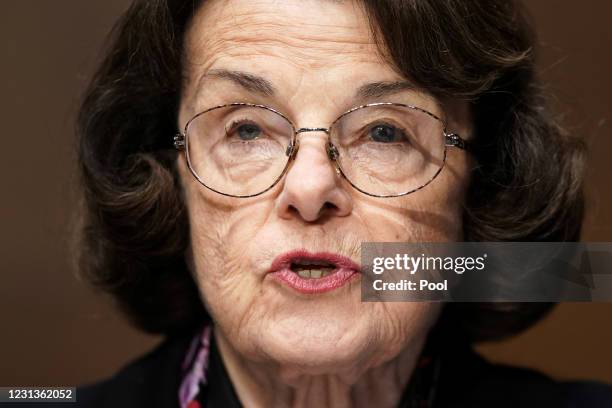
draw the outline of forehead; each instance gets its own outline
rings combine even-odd
[[[312,88],[325,88],[327,93],[342,93],[342,86],[351,84],[355,87],[367,81],[397,81],[402,79],[391,66],[384,61],[373,38],[366,15],[357,2],[324,0],[259,0],[255,1],[233,0],[213,0],[204,4],[196,13],[187,31],[185,45],[186,92],[194,92],[201,87],[196,86],[209,72],[221,69],[251,73],[269,79],[287,98],[298,95],[308,86]],[[211,89],[208,82],[206,88]]]
[[[188,31],[187,45],[192,57],[200,60],[217,56],[221,53],[229,55],[252,54],[258,51],[308,64],[318,64],[325,58],[337,57],[338,50],[343,50],[342,54],[349,54],[369,60],[378,60],[378,53],[370,32],[365,14],[355,2],[349,1],[315,0],[258,0],[254,1],[240,0],[215,0],[206,2],[197,12]]]

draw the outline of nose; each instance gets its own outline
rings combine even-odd
[[[277,210],[280,217],[286,219],[297,217],[307,222],[316,222],[324,217],[335,216],[345,216],[351,213],[352,207],[352,201],[349,194],[341,185],[341,177],[337,173],[335,165],[328,156],[327,149],[327,133],[318,128],[299,133],[299,148],[292,164],[285,177],[282,189],[277,202]]]

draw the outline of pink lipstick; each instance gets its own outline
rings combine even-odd
[[[312,253],[303,249],[288,252],[275,258],[270,267],[269,274],[275,279],[302,293],[313,294],[327,292],[343,286],[360,275],[360,266],[349,258],[341,255],[325,252]]]

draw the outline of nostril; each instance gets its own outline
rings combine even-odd
[[[325,202],[320,211],[320,213],[326,213],[326,212],[334,214],[337,210],[338,212],[338,207],[334,204],[330,202]]]
[[[294,214],[299,214],[299,210],[293,205],[289,205],[288,208],[288,212]]]
[[[323,206],[323,210],[330,209],[336,210],[338,209],[336,205],[330,202],[325,202]]]
[[[304,218],[309,221],[313,221],[327,215],[328,216],[333,215],[339,212],[339,208],[334,204],[330,202],[325,202],[319,209],[319,211],[315,214],[308,214],[307,210],[306,208],[302,209],[307,212],[302,212],[299,207],[297,207],[294,205],[287,205],[287,215],[291,215]]]

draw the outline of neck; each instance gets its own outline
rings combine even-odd
[[[394,358],[372,366],[361,364],[362,368],[356,368],[330,373],[312,373],[312,371],[265,362],[255,362],[245,359],[233,348],[220,331],[215,329],[214,333],[220,354],[238,396],[243,406],[254,407],[285,407],[297,408],[314,406],[323,408],[328,407],[397,407],[412,375],[424,343],[425,337],[403,350]]]

